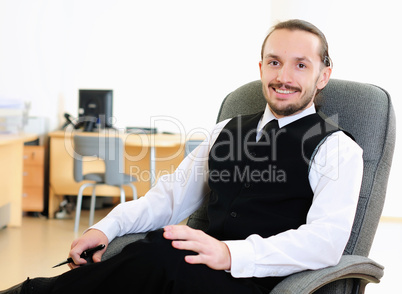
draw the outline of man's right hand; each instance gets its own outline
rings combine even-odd
[[[71,249],[69,253],[69,257],[73,259],[74,263],[69,263],[70,270],[87,263],[86,259],[79,258],[83,251],[88,249],[93,248],[101,244],[105,244],[105,248],[94,253],[93,258],[93,262],[100,262],[103,254],[105,252],[109,242],[107,237],[104,233],[99,230],[94,229],[90,229],[83,235],[79,238],[73,241],[71,245]]]

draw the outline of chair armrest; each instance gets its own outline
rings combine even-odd
[[[128,234],[121,237],[118,237],[113,240],[109,244],[106,251],[105,252],[102,257],[102,261],[106,260],[115,255],[121,252],[124,247],[129,244],[141,239],[144,239],[147,233],[139,233],[135,234]]]
[[[378,283],[384,273],[384,267],[381,265],[366,257],[355,255],[343,255],[338,265],[313,271],[305,271],[291,275],[278,284],[269,294],[305,294],[312,293],[327,284],[338,280],[352,278],[357,278],[363,280],[367,283],[371,282]]]

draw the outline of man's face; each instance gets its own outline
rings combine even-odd
[[[319,54],[321,46],[320,39],[314,34],[299,30],[292,31],[285,29],[280,29],[275,31],[271,34],[266,42],[263,52],[263,59],[260,63],[260,72],[264,95],[273,114],[278,118],[295,114],[303,110],[312,105],[317,89],[323,89],[328,82],[331,72],[331,68],[323,66]]]

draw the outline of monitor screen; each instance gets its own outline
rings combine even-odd
[[[112,118],[113,112],[112,108],[113,104],[113,90],[89,90],[79,89],[79,121],[84,125],[84,131],[92,131],[98,124],[102,128],[112,128]]]

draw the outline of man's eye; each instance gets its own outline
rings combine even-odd
[[[274,60],[275,61],[271,61],[267,64],[274,66],[280,65],[279,64],[279,62]]]
[[[307,67],[303,64],[301,63],[300,63],[296,66],[300,69],[303,69]]]

